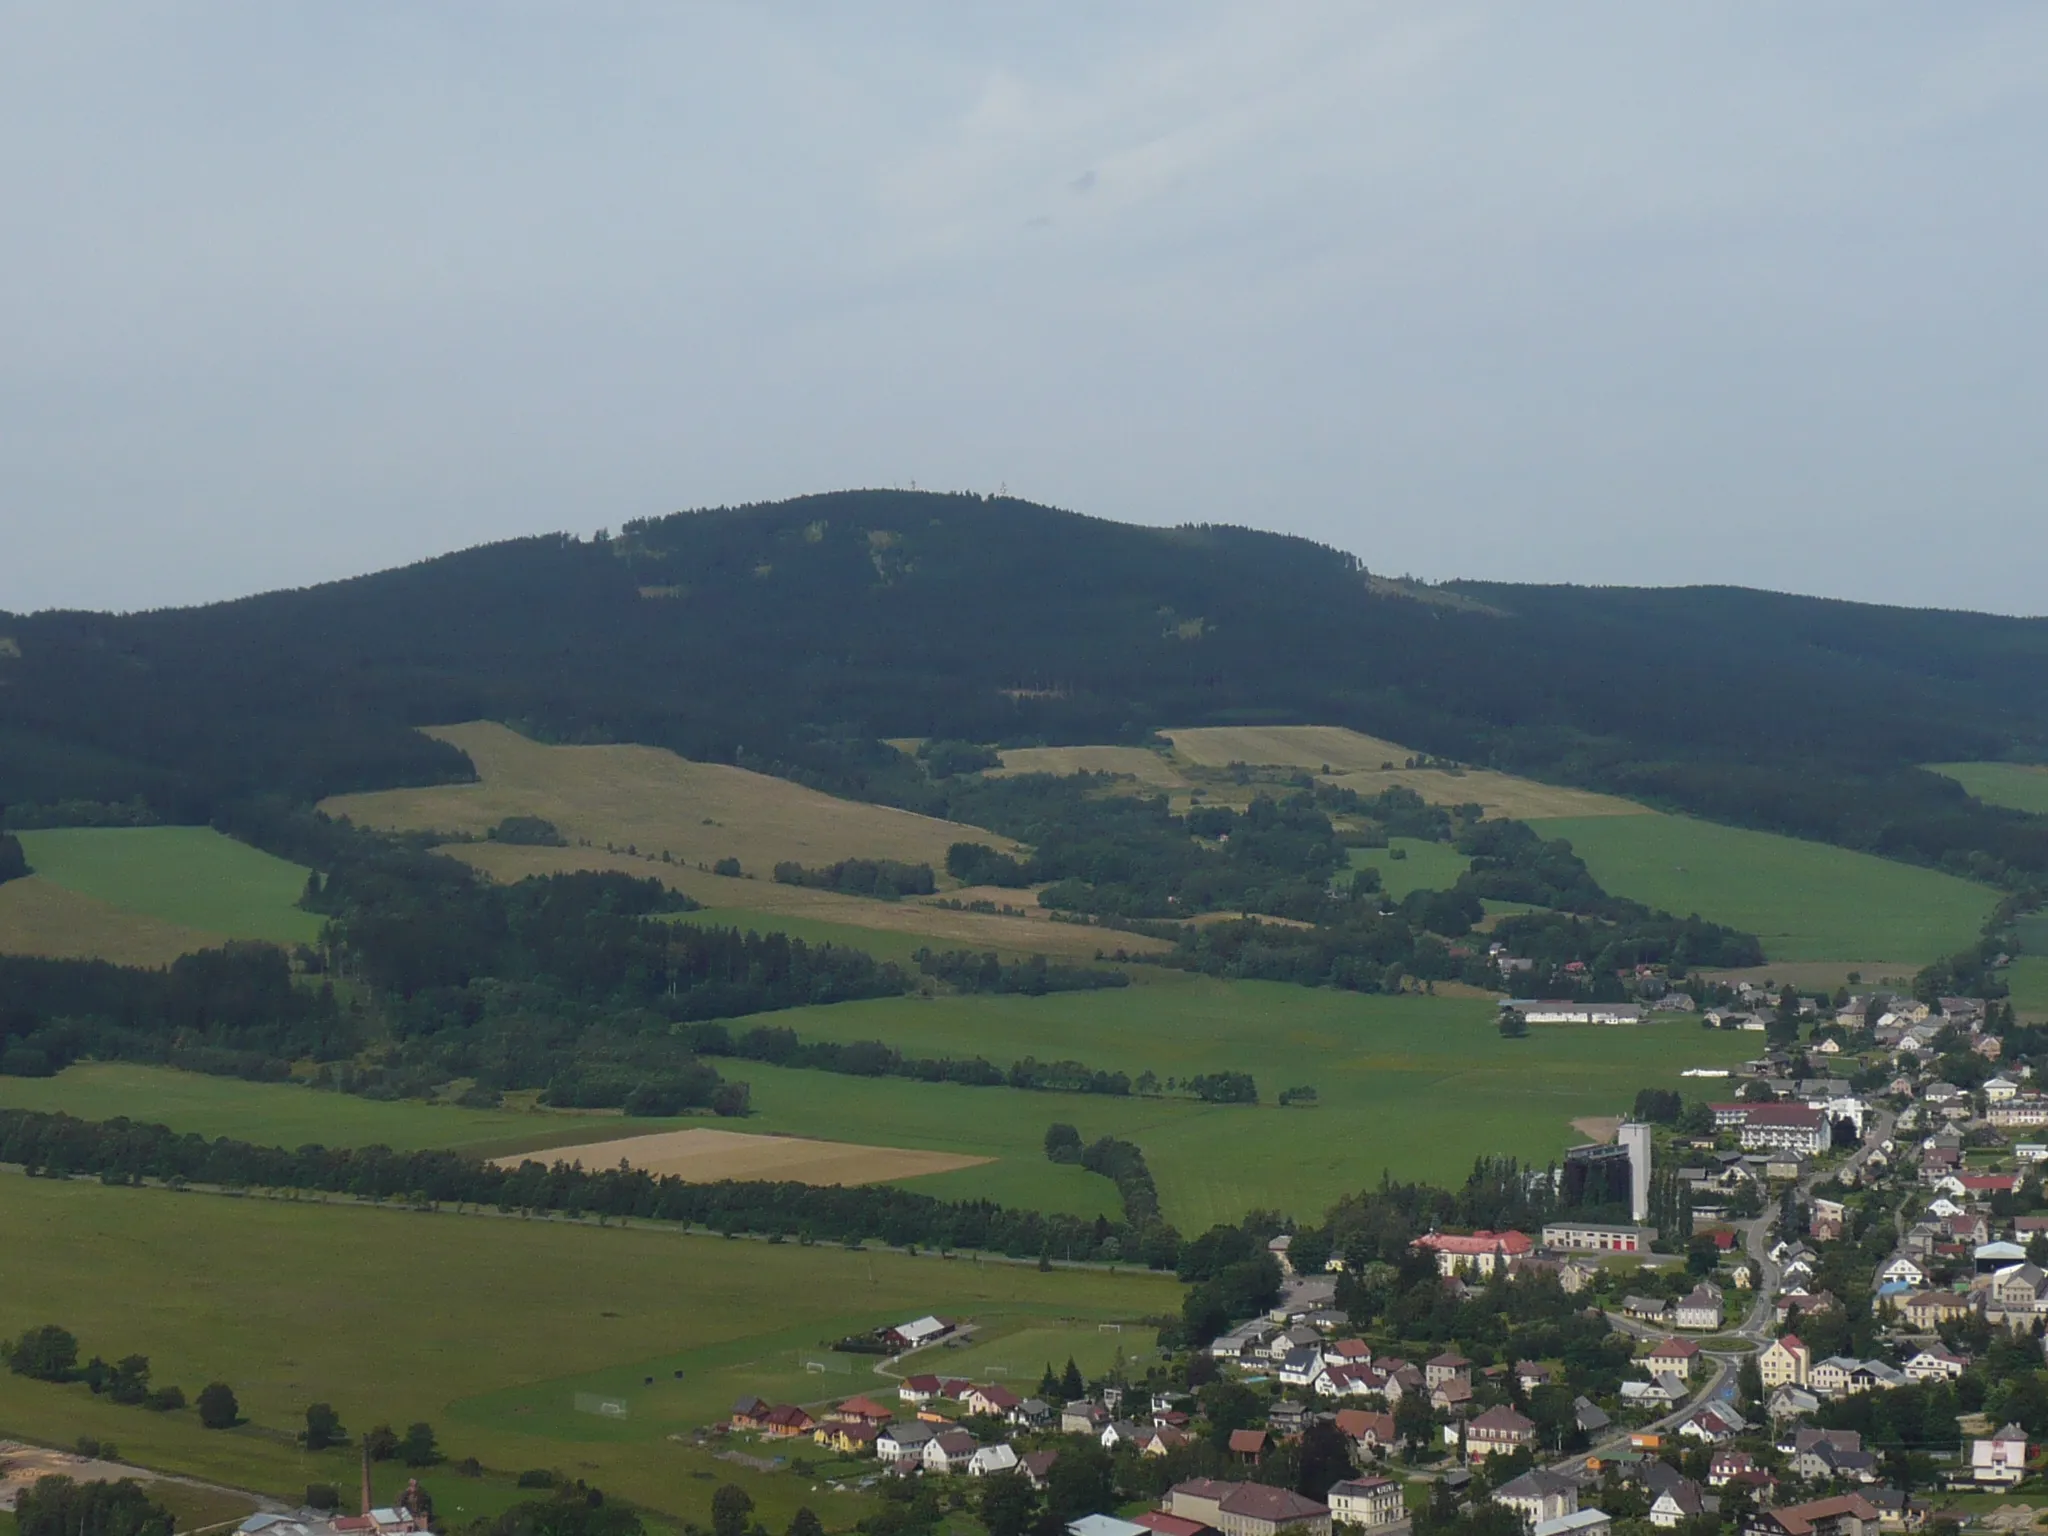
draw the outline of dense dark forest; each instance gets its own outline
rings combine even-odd
[[[697,1057],[686,1031],[692,1022],[903,992],[911,978],[863,952],[756,933],[659,921],[661,914],[692,905],[654,881],[585,872],[494,886],[454,861],[336,826],[306,834],[316,817],[285,817],[269,825],[280,839],[303,835],[320,844],[330,871],[310,884],[305,904],[330,916],[326,944],[297,957],[310,976],[296,982],[288,956],[266,943],[235,944],[182,957],[162,971],[99,963],[0,956],[0,1073],[41,1076],[84,1056],[157,1062],[219,1074],[282,1080],[296,1060],[315,1062],[326,1085],[381,1096],[420,1095],[454,1079],[474,1079],[478,1096],[539,1087],[548,1103],[663,1115],[694,1107],[743,1114],[746,1094]],[[332,973],[360,985],[352,1002],[338,1002]]]
[[[0,620],[0,792],[23,826],[72,801],[72,816],[132,816],[135,801],[163,819],[218,820],[233,803],[267,791],[303,802],[334,791],[465,778],[467,762],[410,726],[479,717],[507,720],[547,740],[638,740],[785,774],[835,791],[923,807],[979,750],[960,743],[1134,741],[1163,725],[1299,721],[1353,725],[1442,757],[1602,788],[1732,821],[2002,878],[2048,871],[2048,821],[1984,806],[1916,764],[1932,759],[2048,757],[2048,621],[1892,609],[1716,587],[1652,591],[1459,584],[1429,589],[1373,580],[1355,558],[1299,539],[1223,527],[1136,528],[1009,500],[894,492],[850,492],[649,520],[608,538],[514,540],[351,581],[195,609],[118,616],[61,612]],[[878,738],[939,738],[929,774]]]

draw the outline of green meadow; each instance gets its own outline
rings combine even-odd
[[[2021,1013],[2048,1015],[2048,957],[2029,955],[2018,958],[2005,972],[2004,976],[2010,988],[2012,1006]]]
[[[553,1145],[616,1132],[619,1118],[516,1110],[476,1110],[414,1101],[386,1102],[290,1084],[261,1084],[129,1063],[89,1063],[72,1066],[54,1077],[35,1079],[0,1076],[0,1107],[68,1113],[83,1119],[102,1120],[123,1116],[209,1137],[230,1137],[263,1145],[389,1146],[401,1150],[456,1148],[495,1152]],[[666,1130],[682,1122],[634,1121],[636,1127]]]
[[[77,828],[22,832],[18,835],[35,873],[54,884],[123,910],[230,937],[307,944],[318,939],[323,919],[297,908],[309,871],[203,827],[166,826],[134,828]]]
[[[703,1521],[718,1481],[748,1486],[771,1529],[781,1529],[801,1502],[841,1529],[865,1512],[863,1499],[814,1489],[814,1479],[750,1472],[690,1443],[685,1432],[720,1419],[741,1394],[813,1403],[886,1387],[856,1358],[846,1372],[806,1370],[828,1340],[932,1311],[977,1321],[993,1350],[1018,1331],[1093,1331],[1176,1308],[1179,1291],[1170,1279],[758,1242],[685,1237],[668,1230],[190,1194],[0,1176],[0,1335],[55,1321],[77,1333],[85,1354],[147,1354],[157,1381],[196,1390],[216,1378],[235,1388],[247,1425],[227,1432],[204,1431],[191,1410],[162,1415],[95,1397],[85,1389],[0,1374],[0,1429],[63,1445],[84,1434],[116,1442],[133,1461],[297,1500],[309,1481],[354,1486],[354,1451],[305,1452],[290,1442],[309,1402],[332,1402],[350,1431],[429,1420],[451,1461],[476,1455],[491,1475],[475,1481],[444,1468],[424,1478],[444,1513],[487,1514],[516,1498],[509,1475],[548,1466],[675,1516]],[[577,1394],[617,1400],[625,1417],[578,1410]],[[386,1494],[406,1475],[394,1462],[381,1469]]]
[[[1687,1066],[1728,1066],[1746,1054],[1746,1040],[1677,1019],[1628,1029],[1559,1027],[1504,1041],[1487,999],[1371,996],[1140,970],[1143,984],[1116,991],[1042,997],[910,997],[788,1011],[764,1019],[813,1039],[882,1039],[912,1055],[981,1055],[1004,1066],[1025,1055],[1177,1080],[1218,1069],[1252,1072],[1264,1101],[1257,1106],[1207,1105],[1185,1096],[1115,1097],[873,1079],[724,1059],[720,1071],[751,1084],[753,1111],[744,1130],[985,1155],[990,1163],[905,1181],[921,1193],[1093,1216],[1118,1213],[1110,1181],[1042,1156],[1045,1127],[1065,1120],[1087,1136],[1122,1135],[1143,1147],[1170,1219],[1187,1231],[1238,1218],[1255,1205],[1310,1217],[1389,1170],[1398,1177],[1460,1182],[1482,1151],[1545,1161],[1583,1138],[1573,1120],[1622,1113],[1645,1085],[1699,1091],[1678,1073]],[[75,1067],[49,1080],[0,1079],[0,1105],[159,1120],[181,1130],[282,1144],[462,1147],[482,1154],[538,1149],[697,1122],[379,1103],[295,1086],[256,1084],[111,1063]],[[1315,1086],[1316,1107],[1278,1109],[1281,1088]]]
[[[1759,935],[1768,958],[1775,961],[1862,961],[1918,966],[1973,945],[1998,898],[1996,891],[1956,877],[1830,846],[1668,814],[1540,820],[1532,824],[1544,837],[1568,839],[1606,889],[1682,916],[1694,913]]]
[[[2048,816],[2048,766],[2005,763],[1981,763],[1949,763],[1928,765],[1931,771],[1947,776],[1961,784],[1970,795],[1986,803]]]
[[[1026,1055],[1178,1080],[1202,1072],[1239,1069],[1254,1074],[1263,1102],[1256,1106],[1209,1106],[1189,1098],[1050,1094],[848,1077],[734,1061],[720,1069],[753,1085],[754,1128],[921,1148],[981,1151],[995,1163],[917,1179],[912,1187],[934,1195],[984,1196],[1045,1209],[1076,1209],[1073,1169],[1047,1163],[1041,1152],[1045,1126],[1066,1120],[1089,1138],[1115,1133],[1143,1147],[1169,1219],[1186,1231],[1237,1218],[1254,1205],[1315,1217],[1336,1197],[1392,1174],[1458,1183],[1482,1151],[1546,1161],[1582,1139],[1575,1118],[1624,1113],[1642,1086],[1698,1089],[1678,1075],[1687,1066],[1728,1066],[1748,1053],[1743,1039],[1677,1020],[1630,1028],[1541,1028],[1522,1041],[1501,1038],[1488,999],[1373,996],[1140,971],[1148,983],[1116,991],[1048,996],[903,998],[791,1011],[773,1017],[808,1038],[881,1039],[911,1055],[982,1055],[1003,1066]],[[1273,1103],[1281,1088],[1315,1086],[1317,1107],[1280,1109]],[[1105,1200],[1106,1180],[1078,1187]]]
[[[1448,845],[1413,838],[1391,838],[1387,848],[1353,848],[1348,851],[1352,869],[1371,867],[1381,871],[1383,890],[1397,902],[1415,890],[1447,890],[1470,868],[1470,859]]]

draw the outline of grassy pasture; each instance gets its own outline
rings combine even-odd
[[[0,952],[57,959],[102,959],[119,964],[153,968],[167,965],[178,956],[227,943],[228,936],[125,910],[34,875],[0,884]]]
[[[1416,890],[1449,890],[1470,867],[1470,859],[1448,845],[1410,838],[1392,838],[1388,848],[1353,848],[1348,851],[1352,869],[1371,867],[1381,871],[1383,890],[1397,901]],[[1392,856],[1397,849],[1406,856],[1397,859]]]
[[[429,729],[428,733],[467,752],[479,774],[479,783],[345,795],[322,802],[328,813],[381,829],[481,834],[509,815],[537,816],[551,821],[572,844],[586,840],[595,848],[633,848],[696,865],[733,857],[765,879],[775,862],[793,860],[813,867],[856,856],[925,862],[942,871],[946,848],[966,837],[1011,849],[1013,842],[985,831],[876,805],[839,799],[784,780],[725,765],[692,762],[665,750],[642,746],[553,746],[537,743],[493,722],[473,722]]]
[[[1985,803],[2048,816],[2048,766],[2005,763],[1944,763],[1928,765],[1932,771],[1954,779],[1972,796]]]
[[[1167,1077],[1221,1069],[1251,1070],[1267,1103],[1259,1107],[1207,1106],[1189,1099],[1046,1094],[860,1079],[734,1063],[731,1071],[751,1082],[756,1115],[747,1128],[989,1154],[994,1164],[917,1179],[921,1192],[1073,1210],[1071,1172],[1042,1158],[1043,1129],[1054,1120],[1074,1123],[1086,1138],[1115,1133],[1143,1146],[1170,1219],[1189,1231],[1263,1205],[1313,1217],[1336,1196],[1376,1180],[1384,1168],[1400,1176],[1460,1181],[1482,1150],[1545,1160],[1579,1140],[1573,1119],[1623,1111],[1641,1086],[1689,1087],[1678,1075],[1688,1065],[1731,1065],[1746,1053],[1742,1040],[1683,1021],[1626,1029],[1541,1029],[1522,1041],[1501,1039],[1490,1000],[1374,996],[1172,975],[1118,992],[1050,996],[906,998],[794,1011],[775,1017],[807,1037],[884,1040],[912,1054],[980,1053],[1001,1065],[1027,1054]],[[1279,1088],[1317,1086],[1319,1108],[1280,1110],[1271,1104]]]
[[[865,1505],[792,1476],[754,1474],[668,1436],[718,1419],[743,1392],[810,1402],[886,1385],[866,1373],[808,1375],[800,1362],[826,1339],[932,1311],[978,1320],[994,1341],[1018,1329],[1080,1328],[1172,1310],[1179,1288],[1143,1274],[1039,1273],[1034,1267],[679,1236],[668,1231],[137,1190],[2,1176],[0,1189],[0,1334],[55,1320],[77,1332],[86,1353],[150,1355],[157,1380],[195,1389],[216,1378],[235,1386],[248,1426],[208,1433],[190,1410],[166,1415],[115,1405],[86,1391],[0,1374],[0,1425],[64,1444],[86,1433],[116,1441],[132,1460],[296,1499],[310,1480],[354,1486],[353,1450],[308,1454],[288,1441],[309,1401],[331,1401],[349,1429],[430,1420],[452,1459],[474,1454],[498,1474],[550,1466],[674,1515],[704,1521],[717,1482],[746,1485],[774,1530],[807,1502],[832,1526],[849,1525]],[[483,1513],[515,1496],[502,1477],[475,1483],[444,1469],[423,1478],[444,1509]],[[577,1391],[627,1398],[624,1420],[575,1411]]]
[[[1071,746],[1004,750],[1000,755],[1002,767],[992,771],[991,777],[1039,772],[1065,776],[1083,771],[1129,775],[1146,788],[1183,793],[1197,787],[1167,754],[1138,746]]]
[[[1772,961],[1856,961],[1879,955],[1889,964],[1921,965],[1974,944],[1997,899],[1995,891],[1958,878],[1831,846],[1669,815],[1554,819],[1535,823],[1542,836],[1567,838],[1607,890],[1682,915],[1694,913],[1758,934]],[[1875,975],[1875,961],[1863,968]]]
[[[37,879],[125,913],[205,934],[288,943],[316,941],[323,919],[296,907],[309,871],[203,827],[173,826],[132,828],[78,828],[22,832],[19,836]]]
[[[855,945],[879,954],[899,947],[904,954],[926,942],[940,949],[961,948],[1090,960],[1098,950],[1159,951],[1172,948],[1166,941],[1051,921],[1049,915],[1031,908],[1028,893],[1004,892],[1005,898],[1036,913],[1025,918],[944,908],[914,899],[891,902],[772,882],[765,871],[754,879],[724,877],[679,864],[586,848],[517,847],[495,843],[449,844],[441,850],[504,882],[535,875],[582,869],[618,870],[641,878],[656,878],[713,909],[690,919],[800,934],[803,926],[869,935]]]
[[[1409,769],[1399,766],[1414,754],[1411,749],[1337,726],[1266,726],[1262,727],[1218,727],[1164,731],[1180,761],[1208,769],[1222,769],[1234,762],[1255,766],[1289,766],[1320,775],[1327,764],[1329,781],[1370,796],[1395,785],[1410,788],[1434,804],[1478,803],[1490,816],[1520,818],[1547,816],[1616,816],[1644,814],[1645,808],[1626,800],[1576,789],[1553,786],[1488,770]]]
[[[0,1107],[67,1113],[92,1121],[125,1117],[167,1125],[179,1132],[291,1147],[314,1143],[334,1147],[381,1144],[401,1150],[458,1148],[494,1154],[565,1145],[611,1134],[623,1126],[652,1131],[691,1124],[682,1120],[627,1120],[614,1116],[510,1109],[478,1110],[413,1101],[385,1102],[287,1084],[262,1084],[128,1063],[77,1064],[51,1078],[29,1079],[0,1076]]]
[[[2004,974],[2011,991],[2012,1006],[2021,1013],[2048,1017],[2048,957],[2029,955],[2017,958]]]

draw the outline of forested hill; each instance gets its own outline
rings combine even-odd
[[[979,741],[1134,741],[1155,727],[1262,721],[1346,724],[1444,756],[1642,796],[1719,817],[1929,860],[2048,870],[2048,825],[1981,806],[1916,762],[2048,754],[2048,621],[1891,609],[1730,589],[1621,590],[1463,583],[1423,589],[1373,579],[1355,558],[1302,540],[1229,528],[1142,529],[1005,499],[857,491],[648,520],[607,539],[552,537],[505,542],[354,580],[201,608],[124,616],[66,613],[0,618],[0,803],[146,800],[159,814],[190,820],[260,793],[306,801],[331,792],[466,777],[461,755],[408,729],[417,724],[495,717],[549,739],[640,740],[889,800],[914,794],[914,775],[878,737],[930,734]]]

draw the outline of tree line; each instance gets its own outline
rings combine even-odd
[[[1134,1262],[1170,1269],[1180,1240],[1173,1228],[1160,1220],[1143,1225],[1006,1208],[986,1200],[947,1201],[887,1186],[837,1187],[778,1182],[696,1183],[619,1167],[592,1172],[575,1165],[528,1160],[507,1169],[456,1152],[264,1147],[227,1138],[210,1139],[124,1119],[99,1122],[24,1110],[0,1110],[0,1162],[21,1163],[32,1175],[91,1175],[111,1183],[159,1182],[302,1191],[423,1205],[472,1204],[502,1211],[673,1222],[735,1235],[1000,1253],[1011,1257]]]

